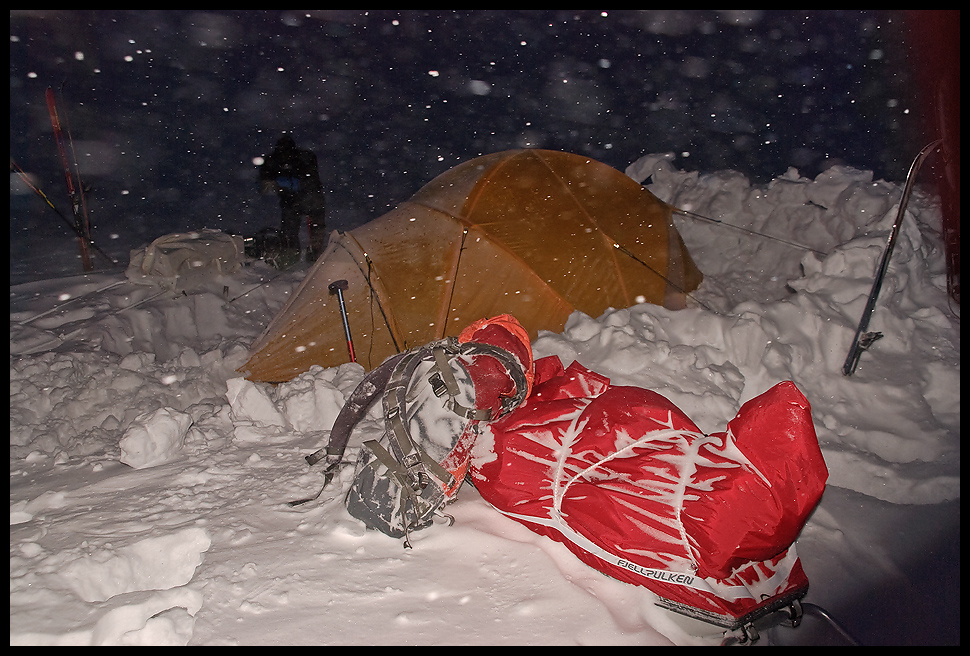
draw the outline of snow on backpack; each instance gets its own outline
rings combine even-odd
[[[392,537],[405,537],[405,546],[409,548],[408,532],[429,526],[435,516],[445,516],[440,508],[454,499],[467,471],[471,448],[484,423],[502,417],[524,401],[531,386],[532,356],[527,332],[509,314],[473,323],[457,338],[448,338],[390,357],[361,381],[337,416],[328,446],[305,458],[311,466],[325,459],[326,488],[340,463],[352,430],[380,395],[382,399],[386,431],[379,440],[367,440],[360,451],[353,480],[345,501],[349,513],[367,525]]]
[[[680,409],[658,393],[637,387],[611,386],[608,379],[573,362],[566,370],[554,355],[536,361],[532,394],[519,409],[489,424],[472,449],[471,475],[476,488],[493,507],[538,533],[561,542],[585,563],[619,580],[647,587],[660,597],[659,605],[733,631],[781,607],[793,606],[807,591],[808,583],[793,544],[824,489],[828,473],[818,445],[808,402],[792,382],[783,382],[745,404],[723,432],[704,435]]]

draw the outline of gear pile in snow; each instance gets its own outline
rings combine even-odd
[[[660,394],[637,387],[611,385],[609,379],[574,362],[566,369],[555,355],[533,362],[528,333],[508,314],[474,323],[461,334],[390,358],[367,375],[345,404],[335,423],[329,446],[306,459],[312,464],[327,458],[328,483],[341,459],[352,429],[379,395],[383,399],[385,435],[364,443],[346,502],[349,512],[369,526],[408,543],[408,532],[429,526],[456,494],[467,472],[486,502],[532,530],[561,542],[584,562],[614,578],[651,589],[664,607],[733,631],[803,597],[809,585],[793,544],[821,497],[828,474],[816,438],[809,403],[792,382],[783,382],[744,404],[722,432],[703,434],[684,412]]]

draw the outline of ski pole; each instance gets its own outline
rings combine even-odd
[[[344,300],[343,293],[348,287],[348,281],[343,279],[332,282],[328,287],[331,294],[337,294],[344,330],[347,341],[349,352],[351,362],[356,362],[355,353]]]
[[[852,342],[847,358],[842,369],[843,375],[848,376],[853,374],[857,366],[862,352],[866,350],[878,339],[882,337],[882,333],[876,332],[867,332],[868,327],[883,280],[888,268],[890,259],[900,228],[917,173],[923,162],[943,141],[936,140],[923,148],[915,158],[909,170],[895,220],[861,319]]]

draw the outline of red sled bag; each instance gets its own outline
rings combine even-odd
[[[808,401],[791,382],[782,382],[744,405],[724,431],[705,436],[679,408],[657,393],[637,387],[611,386],[608,379],[573,362],[566,371],[555,356],[536,360],[533,393],[519,409],[490,424],[472,447],[471,475],[476,488],[492,506],[538,533],[560,541],[587,564],[619,580],[644,586],[660,596],[662,606],[728,629],[737,629],[804,596],[809,584],[792,544],[822,495],[828,473],[817,442]]]

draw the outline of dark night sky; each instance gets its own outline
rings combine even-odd
[[[434,12],[266,11],[15,11],[11,12],[10,154],[65,211],[67,202],[43,93],[49,85],[57,89],[75,141],[97,241],[118,254],[171,231],[205,227],[252,233],[279,220],[275,198],[258,196],[254,158],[270,150],[281,130],[293,130],[298,144],[316,151],[328,199],[328,229],[348,229],[376,217],[455,164],[487,152],[529,146],[566,150],[592,156],[621,170],[646,152],[677,152],[675,165],[690,170],[734,169],[763,184],[793,165],[810,178],[833,162],[873,170],[877,178],[901,180],[915,151],[920,123],[904,48],[902,18],[892,13],[853,12],[519,11]],[[37,235],[66,239],[66,230],[36,196],[11,193],[11,253],[35,249]]]

